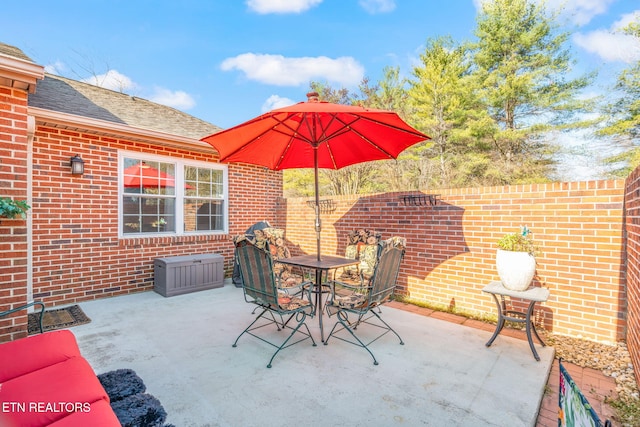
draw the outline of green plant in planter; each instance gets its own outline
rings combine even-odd
[[[529,230],[527,226],[524,226],[519,233],[510,233],[503,236],[497,243],[498,248],[507,251],[522,252],[526,252],[533,256],[534,256],[539,252],[538,247],[533,240],[531,231]]]
[[[22,218],[22,219],[26,218],[26,211],[31,207],[23,200],[13,200],[7,197],[0,197],[0,218],[5,218],[12,219],[18,217]]]

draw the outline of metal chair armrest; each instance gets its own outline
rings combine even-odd
[[[13,313],[21,311],[33,306],[37,305],[41,306],[39,318],[39,325],[40,333],[43,333],[43,317],[45,309],[45,304],[39,301],[33,301],[33,302],[23,305],[7,311],[0,312],[0,317],[4,317]]]
[[[359,284],[355,284],[334,280],[330,282],[331,293],[332,297],[336,295],[336,285],[350,293],[359,293],[365,295],[367,295],[371,289],[371,286],[365,285],[363,281]]]

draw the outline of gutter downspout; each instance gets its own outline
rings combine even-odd
[[[27,202],[29,206],[33,206],[33,193],[32,189],[33,183],[33,144],[36,128],[36,121],[34,116],[27,115],[27,156],[26,161],[27,165]],[[27,287],[26,291],[27,303],[33,302],[33,220],[32,213],[33,209],[30,209],[27,213],[27,263],[26,267],[27,271]],[[32,306],[29,310],[33,310]]]

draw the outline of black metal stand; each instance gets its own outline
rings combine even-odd
[[[547,346],[537,332],[535,325],[532,319],[536,302],[542,302],[547,300],[549,295],[548,289],[540,288],[533,288],[523,291],[516,291],[505,289],[501,282],[493,282],[483,289],[484,292],[491,294],[496,304],[498,311],[498,320],[495,331],[489,341],[485,345],[490,347],[505,325],[506,321],[520,323],[524,323],[528,342],[536,362],[541,360],[535,348],[532,337],[532,331],[535,336],[542,346]],[[507,309],[506,296],[530,301],[526,312]]]
[[[506,304],[503,296],[498,297],[494,293],[492,295],[498,307],[498,313],[499,317],[496,329],[493,335],[486,344],[487,348],[491,345],[505,325],[506,320],[519,323],[525,323],[526,334],[530,348],[536,360],[540,362],[540,358],[534,346],[531,334],[532,330],[535,336],[542,346],[547,346],[539,336],[531,319],[536,301],[530,301],[527,312],[525,313],[506,309]]]

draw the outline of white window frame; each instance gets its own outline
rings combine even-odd
[[[228,166],[220,163],[205,162],[138,152],[132,152],[121,150],[118,154],[118,234],[120,239],[161,236],[172,236],[215,235],[228,234],[229,218],[229,211]],[[127,195],[123,190],[124,158],[136,159],[142,161],[155,161],[174,164],[175,168],[175,221],[176,231],[156,232],[123,233],[124,226],[123,221],[123,208],[122,203],[123,197]],[[222,230],[184,231],[184,213],[185,187],[184,166],[190,166],[223,171],[223,194],[222,198],[223,204],[223,225]]]

